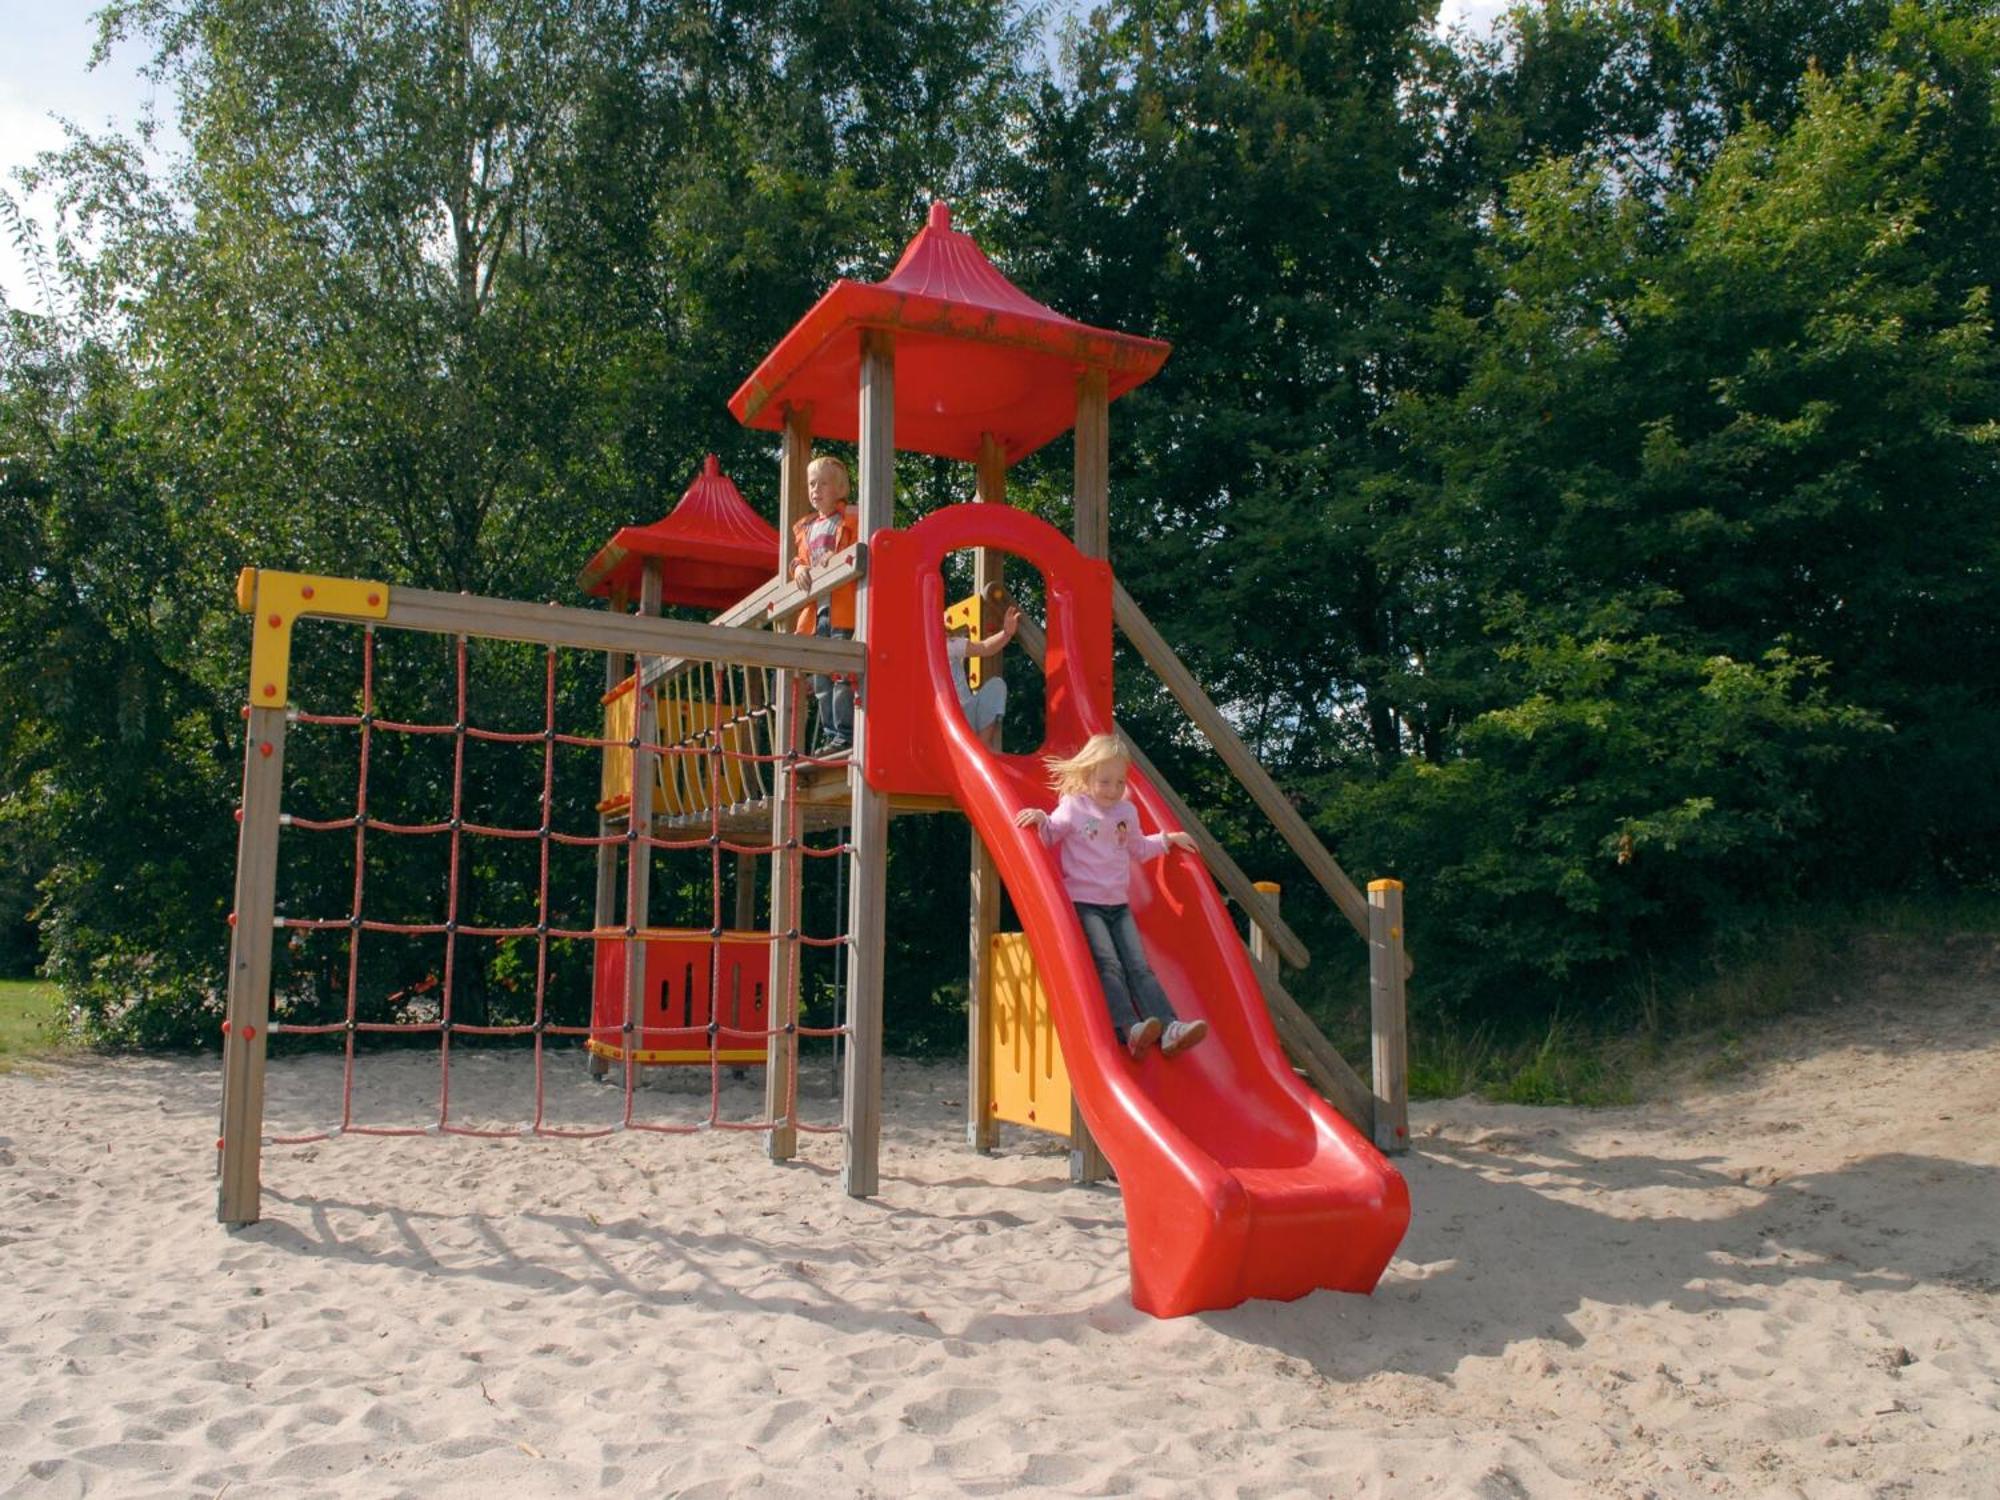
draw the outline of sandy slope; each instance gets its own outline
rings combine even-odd
[[[881,1199],[857,1204],[839,1193],[837,1140],[809,1137],[800,1164],[771,1168],[754,1137],[726,1134],[571,1143],[413,1139],[270,1148],[264,1222],[234,1235],[213,1223],[214,1062],[90,1062],[0,1077],[0,1494],[13,1495],[789,1495],[1698,1496],[2000,1496],[2000,979],[1984,945],[1961,946],[1907,995],[1890,985],[1771,1038],[1747,1074],[1658,1105],[1602,1113],[1455,1103],[1418,1109],[1411,1236],[1375,1298],[1332,1295],[1160,1323],[1128,1307],[1117,1191],[1068,1187],[1059,1156],[1029,1137],[986,1160],[961,1149],[962,1082],[955,1069],[892,1066]],[[471,1119],[521,1119],[528,1105],[525,1058],[473,1058],[453,1067],[453,1105]],[[361,1107],[373,1119],[419,1119],[437,1089],[434,1058],[365,1061]],[[311,1060],[273,1068],[273,1128],[326,1121],[337,1107],[337,1067]],[[616,1103],[567,1059],[550,1071],[552,1115],[601,1119]],[[641,1094],[648,1115],[686,1116],[706,1104],[683,1080]],[[754,1113],[760,1091],[744,1082],[725,1090],[725,1114]]]

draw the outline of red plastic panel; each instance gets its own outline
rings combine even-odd
[[[727,934],[717,945],[702,931],[655,931],[641,938],[646,963],[637,1061],[648,1063],[689,1063],[710,1061],[708,1028],[712,1018],[717,1024],[715,1044],[722,1062],[763,1062],[766,1056],[768,944],[761,936]],[[602,936],[596,941],[591,1046],[600,1056],[624,1057],[626,939]]]

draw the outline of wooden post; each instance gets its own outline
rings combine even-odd
[[[1074,539],[1079,550],[1091,558],[1109,558],[1109,445],[1107,375],[1103,369],[1090,369],[1079,376],[1077,388],[1077,411],[1074,435]]]
[[[1372,1054],[1373,1134],[1376,1147],[1388,1155],[1408,1151],[1406,1006],[1403,940],[1403,885],[1399,880],[1379,879],[1368,886]]]
[[[863,771],[870,730],[865,693],[857,694],[848,777],[853,816],[849,922],[849,1032],[844,1107],[846,1150],[842,1187],[850,1197],[869,1197],[878,1191],[881,1123],[883,980],[886,926],[887,799],[867,783]],[[858,477],[860,538],[865,541],[894,522],[894,340],[888,332],[868,329],[861,334]],[[871,582],[865,573],[858,586],[856,640],[867,641]]]
[[[1281,978],[1280,958],[1269,934],[1253,919],[1250,926],[1249,947],[1253,959],[1267,976],[1274,980]],[[1262,895],[1274,911],[1278,908],[1282,888],[1278,882],[1260,881],[1254,884],[1255,891]]]
[[[628,1079],[637,1071],[636,1055],[642,1049],[646,964],[645,934],[649,924],[651,848],[644,840],[653,833],[653,796],[663,763],[646,750],[659,742],[659,716],[652,696],[638,679],[645,663],[643,657],[634,657],[633,734],[637,744],[632,753],[631,792],[627,813],[627,859],[628,899],[625,914],[624,1032],[623,1041]],[[663,568],[660,559],[647,559],[642,575],[638,613],[645,618],[661,614]]]
[[[1109,553],[1108,436],[1107,375],[1100,368],[1085,371],[1078,379],[1075,433],[1073,534],[1078,550],[1091,558],[1106,559]],[[1072,1100],[1070,1176],[1073,1183],[1086,1184],[1104,1179],[1109,1167]]]
[[[618,879],[620,859],[618,845],[609,841],[619,820],[614,814],[600,813],[597,822],[599,842],[596,852],[596,874],[593,929],[600,934],[608,931],[616,922],[618,903]],[[608,695],[631,671],[630,658],[626,652],[608,649],[605,653],[605,690]],[[586,1064],[591,1077],[601,1079],[609,1073],[610,1061],[593,1051],[586,1050]],[[610,613],[626,614],[630,600],[622,589],[615,589],[607,600]],[[600,948],[593,955],[593,968],[602,961]]]
[[[974,1151],[987,1152],[993,1147],[995,1132],[992,1117],[992,1062],[989,1039],[992,940],[999,922],[1000,888],[998,869],[975,827],[970,832],[969,921],[967,1143]],[[989,433],[983,435],[977,469],[976,500],[982,503],[1005,504],[1006,466],[999,442]],[[984,547],[974,551],[974,592],[982,597],[990,584],[1004,583],[1004,555]]]
[[[252,1224],[260,1218],[262,1129],[286,719],[286,708],[251,707],[247,721],[242,804],[224,1043],[218,1220],[232,1228]]]
[[[610,927],[615,919],[617,903],[616,881],[619,859],[616,845],[601,842],[597,849],[597,875],[594,926],[600,930]],[[605,652],[605,690],[607,694],[617,687],[631,671],[630,658],[626,652],[613,650]],[[622,614],[628,611],[629,599],[621,589],[613,592],[608,602],[611,613]],[[598,831],[600,838],[610,835],[616,817],[600,814]]]
[[[775,672],[772,749],[777,758],[772,801],[772,843],[774,847],[770,902],[769,1018],[773,1032],[766,1046],[766,1118],[779,1122],[766,1138],[767,1155],[776,1162],[796,1156],[797,1132],[793,1121],[796,1036],[788,1030],[798,1018],[798,944],[793,932],[798,922],[802,854],[788,846],[795,792],[790,755],[798,749],[799,727],[794,714],[796,673],[782,667]],[[776,577],[789,577],[793,564],[791,528],[806,512],[806,471],[811,455],[810,415],[806,410],[788,407],[785,411],[780,473]],[[771,621],[775,631],[790,631],[791,619],[780,617]]]

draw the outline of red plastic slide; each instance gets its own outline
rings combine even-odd
[[[1039,757],[995,754],[978,742],[959,710],[942,630],[942,558],[967,546],[997,547],[1039,568],[1048,587],[1048,749],[1067,754],[1092,733],[1110,730],[1110,573],[1048,525],[1010,507],[978,505],[941,510],[906,532],[880,532],[871,545],[866,774],[882,790],[950,795],[968,815],[1000,868],[1047,991],[1076,1100],[1118,1178],[1126,1205],[1134,1304],[1160,1317],[1228,1307],[1252,1297],[1292,1299],[1319,1288],[1371,1291],[1407,1227],[1410,1205],[1404,1180],[1360,1134],[1296,1077],[1271,1027],[1247,953],[1206,870],[1192,854],[1173,851],[1134,878],[1131,899],[1152,964],[1180,1017],[1208,1019],[1210,1038],[1181,1056],[1131,1061],[1115,1031],[1053,852],[1012,820],[1019,808],[1053,805]],[[1155,791],[1134,773],[1130,788],[1146,831],[1179,827]]]

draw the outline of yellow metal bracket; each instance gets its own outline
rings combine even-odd
[[[390,586],[376,582],[245,567],[238,576],[236,595],[238,610],[253,616],[250,692],[250,704],[260,707],[282,707],[288,702],[288,675],[292,625],[296,619],[309,616],[357,620],[386,619],[388,612]]]

